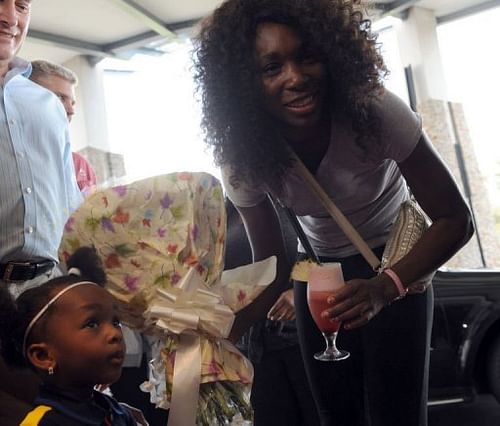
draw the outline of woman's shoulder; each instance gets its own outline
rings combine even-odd
[[[382,113],[387,112],[393,112],[401,109],[411,111],[410,107],[402,97],[391,91],[386,88],[382,88],[380,92],[372,99],[372,107],[377,111]]]
[[[267,190],[260,184],[245,181],[241,179],[237,179],[237,171],[228,166],[224,166],[221,170],[222,183],[225,193],[235,206],[242,207],[252,207],[263,201],[267,195]]]
[[[375,116],[379,119],[380,125],[381,142],[388,157],[401,162],[415,147],[422,133],[422,121],[420,116],[412,110],[405,100],[385,88],[378,97],[373,102],[373,108]]]

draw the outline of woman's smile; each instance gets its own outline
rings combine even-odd
[[[320,107],[317,102],[318,96],[314,93],[307,94],[298,96],[291,101],[284,103],[284,106],[291,111],[296,114],[304,115],[309,114],[313,112]]]

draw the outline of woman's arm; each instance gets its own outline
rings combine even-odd
[[[399,275],[403,283],[411,283],[420,277],[435,270],[453,256],[471,237],[474,231],[470,211],[452,175],[437,153],[429,140],[424,134],[412,153],[399,167],[417,201],[433,222],[431,226],[414,247],[412,251],[393,268]]]
[[[455,254],[471,237],[474,231],[470,212],[450,172],[437,153],[427,137],[423,134],[414,150],[406,160],[398,165],[418,202],[431,219],[433,223],[407,255],[392,267],[405,287],[416,281],[421,277],[435,270]],[[381,274],[369,280],[353,280],[330,299],[333,307],[323,312],[325,317],[342,319],[346,328],[355,328],[365,324],[385,306],[393,301],[399,294],[391,278],[385,274]]]
[[[283,291],[287,289],[290,271],[290,266],[287,260],[280,224],[278,216],[270,199],[267,198],[256,206],[245,208],[237,207],[242,218],[252,250],[253,260],[258,261],[276,255],[277,259],[277,275],[275,280],[249,305],[238,312],[229,338],[235,342],[254,322],[265,318],[268,312]]]

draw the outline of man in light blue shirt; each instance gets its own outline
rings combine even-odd
[[[57,252],[66,219],[82,200],[74,175],[67,121],[64,109],[57,97],[28,79],[31,69],[31,64],[15,57],[26,37],[30,18],[31,0],[0,0],[0,94],[2,98],[0,105],[0,285],[6,285],[14,296],[60,273],[57,267]],[[27,374],[11,375],[0,361],[0,425],[16,424],[19,415],[23,417],[26,406],[21,400],[29,401],[36,384]]]

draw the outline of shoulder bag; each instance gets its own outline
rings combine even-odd
[[[292,153],[296,162],[298,172],[310,189],[317,197],[338,225],[365,259],[378,274],[384,270],[390,268],[408,253],[429,227],[429,220],[414,198],[412,197],[401,204],[397,217],[391,229],[381,260],[375,254],[358,232],[330,198],[298,157]],[[408,285],[408,293],[421,293],[431,284],[435,271]]]

